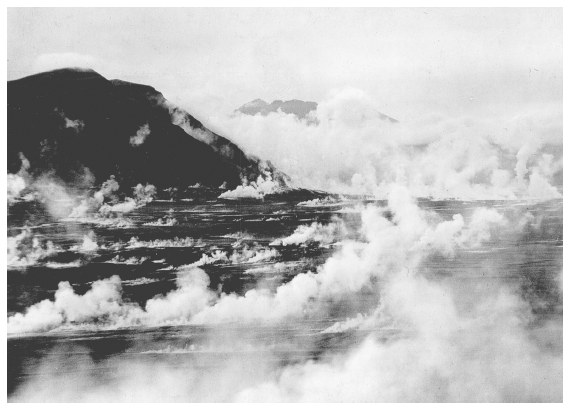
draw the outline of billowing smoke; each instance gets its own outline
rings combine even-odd
[[[66,124],[65,122],[65,127],[74,129],[76,133],[80,133],[84,126],[84,125],[83,121],[79,120],[71,120],[67,118],[65,118]]]
[[[178,221],[174,218],[169,217],[165,217],[163,218],[159,218],[157,221],[153,222],[144,223],[143,225],[148,226],[173,226],[177,225]]]
[[[261,246],[257,246],[250,247],[246,244],[244,244],[241,249],[236,249],[230,255],[226,252],[218,250],[215,250],[209,254],[203,254],[199,260],[189,265],[184,266],[179,269],[197,267],[206,265],[223,264],[252,264],[274,260],[280,256],[279,252],[275,249]]]
[[[30,163],[21,152],[20,157],[22,164],[18,174],[8,174],[8,204],[10,205],[16,202],[25,201],[38,201],[43,204],[48,213],[55,219],[60,219],[66,217],[77,204],[79,196],[84,193],[87,189],[94,181],[94,177],[87,168],[83,168],[83,173],[77,176],[74,184],[67,184],[55,176],[51,173],[45,173],[38,176],[32,176],[28,171],[30,167]]]
[[[315,198],[310,200],[298,202],[297,206],[308,207],[317,207],[330,206],[328,205],[335,206],[347,201],[347,199],[342,195],[338,195],[334,196],[330,195],[323,198]]]
[[[130,137],[130,142],[131,146],[139,146],[144,143],[145,139],[147,138],[150,133],[150,129],[148,123],[140,127],[141,128],[137,131],[136,135]]]
[[[342,238],[346,235],[346,229],[343,224],[342,221],[337,219],[332,223],[325,225],[320,223],[314,222],[309,226],[303,225],[297,228],[292,235],[286,238],[279,239],[271,243],[271,245],[281,245],[285,246],[294,244],[296,245],[314,242],[318,242],[322,245],[328,245]]]
[[[15,174],[7,174],[7,196],[8,204],[11,204],[17,201],[24,200],[33,200],[33,195],[29,195],[25,197],[22,197],[22,193],[28,188],[31,182],[31,178],[28,172],[30,165],[29,161],[26,158],[21,152],[20,155],[20,159],[22,163],[20,170]]]
[[[216,325],[241,324],[283,325],[329,316],[330,312],[346,308],[347,320],[332,324],[323,330],[324,334],[350,330],[365,332],[365,339],[346,351],[334,352],[318,361],[307,360],[278,367],[271,351],[262,350],[252,363],[250,356],[217,363],[214,380],[194,368],[164,368],[161,364],[115,362],[111,359],[92,366],[116,366],[118,376],[108,383],[86,373],[84,377],[66,378],[65,392],[42,390],[40,380],[33,380],[17,393],[28,400],[94,400],[212,400],[212,387],[203,385],[199,380],[203,376],[216,386],[216,397],[240,401],[554,401],[562,399],[562,354],[548,348],[551,333],[543,331],[545,325],[536,322],[528,301],[522,298],[513,282],[497,280],[492,287],[477,282],[430,276],[428,268],[431,257],[453,258],[458,249],[477,250],[499,233],[516,239],[523,224],[533,223],[523,213],[524,223],[493,209],[477,208],[468,217],[458,214],[447,220],[419,207],[406,188],[396,187],[389,191],[387,209],[369,205],[361,211],[361,226],[358,239],[343,239],[334,254],[313,271],[299,274],[273,291],[262,287],[251,289],[243,295],[219,293],[209,289],[209,276],[199,268],[186,267],[179,270],[176,281],[177,288],[164,296],[157,296],[141,305],[122,299],[121,280],[116,276],[93,283],[92,289],[83,295],[76,294],[69,283],[61,282],[53,300],[45,300],[8,319],[8,332],[13,333],[82,328],[106,329],[127,326],[156,326],[174,324]],[[313,225],[299,229],[280,243],[306,241],[316,237],[328,238],[331,233],[326,226]],[[255,375],[240,372],[240,383],[225,384],[238,369],[255,367]],[[376,336],[386,331],[395,332],[395,336],[385,339]],[[217,253],[209,256],[226,262],[230,257]],[[363,295],[368,295],[369,304],[362,304]],[[349,307],[361,308],[351,316]],[[337,230],[340,222],[332,222]]]
[[[36,264],[43,259],[63,251],[61,247],[54,245],[52,241],[44,241],[33,233],[29,228],[24,228],[21,233],[15,236],[7,238],[7,266],[12,269],[22,269]]]
[[[66,128],[70,128],[77,134],[79,134],[83,129],[85,125],[83,121],[79,119],[74,120],[67,118],[66,114],[60,109],[56,107],[55,111],[58,112],[61,117],[64,121],[63,127]]]
[[[42,175],[34,180],[32,188],[38,193],[39,199],[45,206],[51,216],[55,219],[61,219],[67,217],[77,203],[81,192],[72,187],[70,187],[58,179],[47,175]]]
[[[221,199],[229,199],[234,200],[244,198],[263,199],[265,195],[274,193],[280,191],[280,184],[276,181],[274,181],[270,171],[265,171],[263,175],[259,175],[256,181],[252,181],[248,182],[244,177],[243,180],[242,185],[237,186],[235,190],[229,190],[223,193],[218,197]]]
[[[122,202],[118,193],[119,189],[119,183],[112,174],[107,181],[102,184],[100,189],[91,195],[88,195],[88,189],[93,185],[95,178],[88,168],[83,167],[83,173],[77,177],[74,183],[66,183],[51,173],[45,173],[34,177],[27,172],[31,165],[24,155],[20,153],[20,158],[22,162],[21,168],[17,174],[8,174],[7,181],[7,196],[9,205],[19,201],[30,201],[37,200],[43,204],[51,216],[58,221],[67,218],[82,218],[95,214],[99,216],[111,216],[128,213],[135,209],[145,205],[153,200],[156,194],[156,188],[151,184],[139,184],[133,188],[133,198],[126,196]]]
[[[91,253],[96,252],[99,247],[97,243],[96,236],[93,231],[89,231],[88,233],[83,236],[82,243],[78,245],[73,246],[69,249],[72,251],[84,253]]]
[[[363,205],[343,210],[360,217],[361,229],[348,235],[349,226],[341,220],[300,226],[288,236],[265,245],[244,246],[231,252],[215,249],[203,253],[197,261],[175,270],[175,289],[137,304],[123,294],[123,288],[136,283],[116,276],[93,282],[86,294],[74,289],[69,282],[61,282],[53,296],[7,318],[9,335],[74,330],[93,330],[172,325],[197,325],[219,330],[206,343],[211,349],[250,349],[257,353],[253,359],[241,355],[215,362],[215,372],[205,372],[193,365],[180,369],[154,362],[123,361],[111,358],[79,366],[118,369],[110,380],[89,370],[77,376],[53,376],[49,384],[60,382],[66,389],[46,388],[40,372],[15,393],[13,400],[145,400],[326,401],[562,401],[562,352],[552,348],[561,338],[556,324],[535,317],[529,296],[521,292],[516,281],[509,281],[490,263],[485,274],[494,278],[492,284],[431,272],[429,262],[440,257],[450,261],[463,251],[476,252],[500,235],[515,243],[526,229],[540,230],[542,218],[523,211],[508,215],[497,208],[478,207],[467,215],[457,214],[444,220],[434,212],[422,210],[413,197],[500,199],[561,197],[557,187],[562,168],[561,117],[529,113],[512,119],[484,120],[433,115],[397,124],[385,121],[370,111],[365,93],[350,88],[332,94],[307,121],[281,113],[271,113],[267,117],[238,115],[216,123],[245,149],[275,163],[277,168],[291,175],[298,186],[389,199],[386,207]],[[47,176],[33,179],[26,173],[29,166],[24,160],[19,174],[8,176],[8,201],[24,200],[29,193],[43,201],[52,216],[118,227],[133,225],[121,216],[153,200],[156,190],[152,185],[134,187],[132,198],[119,196],[119,183],[112,177],[89,197]],[[26,230],[8,240],[8,266],[14,268],[34,266],[65,250],[80,253],[82,258],[91,258],[100,250],[195,247],[202,243],[192,238],[142,240],[136,238],[105,248],[90,231],[81,235],[79,243],[64,249]],[[256,326],[292,326],[315,333],[308,323],[335,317],[316,331],[319,335],[363,336],[344,349],[327,351],[325,346],[292,342],[291,348],[326,351],[319,360],[306,359],[283,363],[280,355],[255,340],[249,345],[232,335],[229,324],[256,331]],[[219,266],[248,265],[245,274],[288,273],[292,265],[279,259],[290,247],[311,244],[334,248],[325,262],[281,281],[271,288],[262,280],[242,295],[213,290],[206,269]],[[219,196],[226,199],[262,198],[278,191],[278,185],[268,170],[254,182],[245,180],[242,185]],[[299,203],[300,207],[338,205],[342,195]],[[109,264],[137,265],[147,261],[144,257],[116,255]],[[177,225],[170,215],[149,224],[156,227]],[[81,260],[64,263],[46,261],[52,268],[81,265]],[[63,365],[46,358],[45,370]],[[134,142],[144,143],[144,127],[136,134]],[[157,278],[136,278],[137,283],[155,283]],[[241,241],[247,234],[225,236]],[[179,353],[190,353],[196,346],[187,346]],[[207,141],[213,134],[193,135]],[[151,354],[173,353],[171,348]],[[274,262],[269,268],[255,264]],[[558,290],[562,294],[562,272]],[[180,117],[180,126],[189,125]]]
[[[19,198],[21,193],[26,187],[26,183],[24,179],[20,175],[16,174],[8,174],[7,179],[7,197],[9,203],[16,201],[16,198]]]
[[[366,241],[343,240],[340,249],[315,272],[309,272],[297,275],[289,282],[279,287],[274,295],[265,289],[253,289],[241,297],[233,294],[220,297],[215,303],[202,305],[191,317],[181,313],[176,319],[188,323],[215,323],[238,319],[248,321],[261,318],[275,320],[280,320],[290,316],[296,317],[307,310],[319,310],[327,305],[330,298],[338,298],[358,292],[363,288],[393,275],[399,275],[406,265],[406,271],[416,269],[425,254],[435,251],[448,255],[452,254],[456,247],[479,247],[483,241],[489,240],[492,227],[500,227],[506,224],[504,218],[496,211],[484,208],[476,209],[469,224],[464,224],[462,215],[456,215],[452,221],[443,221],[436,224],[430,222],[431,216],[417,206],[406,191],[400,189],[391,194],[389,208],[394,213],[393,222],[385,218],[377,207],[368,207],[362,211],[362,234]],[[207,286],[209,282],[207,275],[194,267],[216,263],[251,263],[276,257],[278,252],[269,249],[244,247],[230,256],[221,251],[216,251],[188,267],[182,267],[179,276],[179,288],[168,297],[178,298],[175,294],[191,291],[208,294]],[[342,224],[333,221],[328,227],[318,224],[298,228],[291,236],[279,241],[284,244],[318,241],[329,243],[336,232],[342,231]],[[135,316],[128,310],[118,319],[111,320],[110,327],[119,323],[128,323],[133,316],[140,322],[142,315],[149,324],[157,321],[137,307]],[[116,299],[120,301],[118,283],[114,280],[104,285],[115,288]],[[21,327],[26,322],[25,315],[17,317]],[[159,302],[149,301],[151,305]],[[189,285],[194,290],[186,289]]]
[[[139,183],[133,189],[133,193],[135,201],[140,205],[143,205],[153,201],[156,192],[156,187],[151,184],[147,184],[143,185]]]
[[[438,114],[422,115],[414,119],[400,119],[399,124],[384,120],[370,110],[372,103],[365,93],[359,90],[348,88],[331,93],[328,99],[319,103],[311,118],[316,121],[300,120],[291,114],[271,113],[266,116],[238,114],[230,117],[209,118],[212,123],[223,135],[231,135],[234,141],[248,152],[269,160],[279,169],[291,176],[297,186],[341,193],[369,194],[381,199],[386,198],[391,183],[407,187],[414,197],[478,199],[553,198],[560,197],[562,161],[562,113],[528,112],[509,118],[448,118]]]
[[[180,127],[188,134],[196,139],[205,143],[211,146],[215,149],[217,149],[215,145],[217,138],[212,132],[207,129],[196,128],[192,124],[188,113],[178,107],[167,100],[164,99],[159,102],[170,112],[172,123]]]
[[[150,184],[143,185],[139,184],[133,188],[133,198],[126,196],[122,202],[116,193],[119,189],[119,184],[112,175],[110,179],[103,183],[100,190],[96,192],[91,196],[83,199],[71,212],[67,217],[72,219],[83,218],[94,213],[100,216],[110,216],[118,214],[126,214],[152,201],[156,193],[156,188]]]
[[[104,248],[104,245],[98,245],[96,236],[94,232],[90,230],[81,237],[77,244],[66,247],[55,244],[50,240],[45,240],[42,235],[34,234],[31,228],[25,226],[18,235],[7,238],[7,265],[10,270],[23,270],[32,266],[44,265],[51,268],[59,268],[67,266],[72,266],[78,263],[77,261],[69,265],[62,264],[48,260],[52,257],[60,253],[69,251],[93,256],[97,250]]]

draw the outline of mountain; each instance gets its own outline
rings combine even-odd
[[[269,171],[280,184],[287,184],[288,177],[274,168],[270,163],[245,154],[240,148],[229,140],[211,131],[189,113],[167,101],[162,94],[150,86],[118,80],[109,80],[92,70],[69,68],[42,73],[7,82],[8,151],[7,156],[8,173],[17,173],[23,163],[22,154],[30,163],[28,171],[33,177],[48,173],[70,183],[78,183],[87,179],[93,184],[100,184],[112,175],[127,189],[139,183],[150,183],[158,188],[183,187],[199,184],[216,188],[226,182],[227,188],[233,188],[242,183],[242,176],[251,181]]]
[[[235,112],[240,112],[244,114],[251,115],[261,114],[263,116],[267,116],[269,113],[281,111],[287,114],[293,114],[302,119],[306,118],[310,112],[316,110],[318,105],[316,102],[296,100],[283,101],[281,100],[275,100],[270,104],[260,99],[256,99],[239,107]],[[369,111],[371,111],[373,116],[395,123],[398,123],[399,121],[375,110],[370,108]],[[316,123],[317,119],[309,119],[311,122]]]
[[[245,114],[252,115],[259,113],[264,116],[268,115],[271,112],[276,112],[280,110],[285,113],[289,114],[293,114],[300,118],[304,118],[312,111],[316,110],[317,106],[316,102],[296,100],[283,101],[281,100],[276,100],[269,104],[261,99],[257,99],[243,105],[236,110]]]

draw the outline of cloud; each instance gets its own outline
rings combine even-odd
[[[40,55],[33,63],[33,71],[37,73],[38,72],[48,71],[61,68],[75,67],[82,68],[89,68],[93,69],[97,64],[96,58],[90,55],[81,54],[72,52],[67,52],[63,53],[48,53]]]
[[[265,169],[263,172],[265,176],[259,175],[256,181],[252,181],[248,182],[244,177],[241,185],[237,186],[235,190],[229,190],[219,195],[219,198],[224,199],[236,200],[242,198],[263,199],[267,195],[279,191],[281,185],[276,181],[274,181],[271,172]]]
[[[20,169],[17,174],[7,174],[7,196],[8,204],[11,204],[19,200],[24,200],[21,195],[29,186],[32,180],[32,179],[28,172],[30,165],[29,161],[26,158],[21,152],[19,155],[21,161],[21,165]],[[33,196],[29,196],[25,199],[33,199]]]
[[[8,333],[20,332],[185,324],[205,325],[214,332],[200,346],[150,351],[156,353],[226,352],[228,339],[232,349],[249,349],[254,355],[235,355],[235,363],[225,354],[215,362],[215,377],[203,386],[200,381],[211,372],[202,372],[191,363],[181,367],[169,367],[154,360],[146,362],[106,359],[69,379],[65,372],[51,372],[57,380],[66,380],[66,390],[43,389],[42,377],[31,377],[12,398],[16,400],[92,400],[131,401],[133,392],[141,392],[137,399],[197,401],[211,396],[211,383],[223,385],[224,391],[216,390],[216,399],[240,401],[421,401],[425,402],[502,401],[557,401],[562,399],[562,356],[550,347],[558,334],[554,324],[537,322],[528,300],[521,297],[517,281],[496,279],[495,287],[478,281],[465,281],[424,274],[432,255],[443,250],[443,257],[453,257],[453,252],[460,247],[475,248],[494,239],[494,228],[500,228],[500,236],[516,243],[525,214],[506,216],[495,209],[478,208],[442,221],[433,212],[421,209],[405,187],[393,187],[389,193],[387,208],[370,205],[361,210],[360,240],[344,238],[335,253],[313,272],[301,273],[272,292],[262,287],[250,289],[244,295],[217,293],[211,289],[209,276],[199,268],[181,268],[176,274],[177,288],[164,296],[158,295],[140,306],[121,296],[121,279],[117,276],[94,282],[90,290],[80,296],[67,282],[61,282],[54,296],[8,318]],[[327,320],[325,332],[349,331],[343,337],[353,337],[350,331],[367,332],[362,340],[346,350],[329,350],[322,343],[312,346],[309,334],[302,331],[303,320],[313,321],[348,312],[354,304],[365,313],[331,325]],[[283,363],[281,343],[274,353],[258,343],[268,340],[269,325],[277,325],[281,337],[288,324],[295,324],[295,333],[303,335],[300,342],[286,346],[293,351],[325,351],[318,361],[307,359]],[[256,376],[240,373],[240,384],[225,383],[238,368],[247,369],[255,363]],[[255,338],[232,337],[232,326],[215,327],[219,324],[233,324]],[[45,360],[46,369],[60,366],[56,355]],[[117,369],[109,380],[99,369]],[[477,275],[477,267],[466,267],[467,273]],[[363,292],[375,296],[364,303]],[[384,341],[387,330],[395,333]]]
[[[7,174],[7,198],[9,203],[16,201],[16,198],[19,198],[21,193],[25,190],[26,186],[26,182],[24,178],[17,174]]]
[[[317,124],[280,113],[271,113],[266,117],[240,114],[210,118],[223,135],[228,135],[248,153],[269,160],[279,169],[289,175],[297,186],[348,194],[369,194],[381,199],[387,196],[390,184],[405,186],[417,197],[476,199],[554,198],[560,196],[553,175],[561,170],[562,117],[558,112],[523,111],[514,117],[499,117],[480,118],[465,116],[455,117],[432,113],[396,124],[380,119],[371,108],[371,98],[361,90],[348,87],[343,89],[333,90],[325,100],[320,102],[312,118],[318,120]]]
[[[144,124],[144,125],[140,127],[135,136],[131,136],[130,138],[130,142],[131,146],[138,146],[144,143],[145,139],[147,138],[150,133],[150,129],[148,124]]]
[[[423,257],[437,249],[451,250],[448,254],[458,247],[476,247],[491,239],[491,228],[507,226],[503,216],[494,210],[479,208],[474,211],[468,224],[463,224],[463,217],[458,214],[450,221],[433,222],[429,213],[420,209],[411,197],[407,189],[399,187],[391,189],[388,206],[393,215],[393,221],[386,219],[383,209],[370,205],[361,211],[363,241],[342,240],[338,251],[314,272],[308,272],[296,275],[292,280],[278,287],[274,295],[266,289],[253,289],[240,296],[234,294],[222,295],[217,299],[208,288],[209,280],[205,272],[195,267],[217,263],[253,263],[275,259],[279,254],[276,250],[263,247],[250,248],[246,245],[229,256],[225,252],[217,250],[210,255],[204,254],[198,262],[179,268],[177,283],[179,287],[164,298],[157,297],[147,302],[146,312],[138,307],[133,310],[117,296],[113,298],[122,308],[117,311],[119,315],[100,321],[96,326],[115,326],[139,324],[160,324],[164,317],[153,308],[149,311],[148,306],[162,306],[169,311],[168,320],[180,323],[212,324],[238,320],[248,322],[263,320],[274,322],[292,317],[299,317],[305,312],[315,312],[330,309],[330,301],[356,294],[366,286],[375,287],[394,275],[397,279],[404,267],[412,268],[420,264]],[[300,227],[289,237],[279,240],[283,245],[310,241],[331,242],[334,235],[346,236],[346,232],[338,220],[326,226],[316,224]],[[168,301],[178,301],[183,294],[201,294],[202,305],[195,304],[191,311],[181,310],[176,314]],[[28,327],[27,314],[18,314],[9,319],[9,332],[17,332]],[[92,251],[97,249],[97,243],[85,235],[83,245],[76,248]],[[56,295],[55,303],[29,308],[31,313],[44,306],[50,311],[61,305]],[[120,294],[120,281],[110,280],[101,281],[107,286],[114,283],[115,293]],[[67,315],[63,311],[60,325],[66,324]],[[85,322],[91,322],[97,315],[88,315]],[[35,319],[30,319],[33,327]]]
[[[133,188],[133,193],[134,199],[130,197],[125,197],[123,202],[119,202],[118,196],[114,193],[119,190],[119,185],[112,174],[109,180],[103,183],[101,189],[90,196],[85,198],[68,213],[66,219],[76,219],[80,220],[93,215],[100,216],[107,216],[115,214],[124,214],[132,211],[151,202],[156,194],[156,188],[150,184],[143,185],[139,184]]]
[[[30,229],[26,227],[21,233],[15,236],[7,238],[7,264],[10,269],[22,269],[36,264],[40,261],[63,251],[61,247],[54,245],[52,241],[46,241],[42,244],[41,236],[34,235]]]
[[[61,117],[65,122],[64,127],[73,129],[77,134],[81,133],[85,125],[83,121],[79,119],[73,120],[67,117],[64,112],[60,109],[56,107],[55,111],[58,112]]]
[[[341,220],[333,219],[334,222],[327,225],[315,222],[310,225],[302,225],[296,228],[294,232],[288,237],[276,240],[270,244],[273,245],[279,245],[286,246],[294,244],[296,245],[308,243],[317,242],[323,245],[329,245],[346,234],[346,230]]]

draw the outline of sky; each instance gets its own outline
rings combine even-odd
[[[562,110],[562,9],[511,8],[507,9],[438,9],[424,8],[402,9],[381,8],[367,9],[197,9],[169,9],[9,8],[8,13],[8,81],[59,67],[76,66],[93,68],[108,79],[116,78],[151,85],[206,124],[209,117],[228,113],[257,97],[270,102],[276,99],[297,99],[321,102],[337,90],[351,87],[365,92],[376,110],[405,122],[432,112],[453,116],[513,115],[524,110]]]

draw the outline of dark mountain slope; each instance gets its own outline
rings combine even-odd
[[[28,159],[31,165],[29,171],[33,176],[51,172],[68,183],[76,183],[91,174],[94,178],[90,183],[100,184],[113,174],[125,189],[139,183],[151,183],[159,188],[184,187],[198,183],[216,187],[226,182],[229,189],[241,183],[241,176],[254,181],[263,169],[271,171],[276,179],[285,184],[287,177],[259,159],[247,156],[232,142],[211,132],[187,112],[171,104],[153,87],[116,80],[109,81],[92,70],[61,69],[8,82],[8,173],[17,172],[21,165],[20,152]]]

